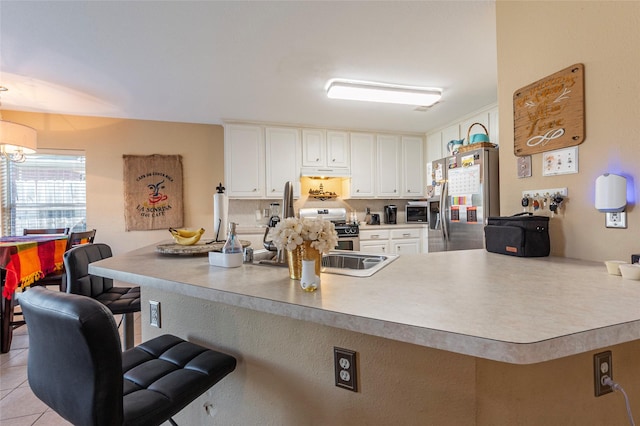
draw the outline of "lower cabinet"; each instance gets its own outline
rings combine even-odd
[[[406,229],[402,229],[392,230],[390,242],[393,254],[417,254],[421,253],[421,228],[416,228]]]
[[[401,229],[378,229],[374,230],[368,229],[360,229],[360,251],[365,253],[388,254],[416,254],[421,253],[422,242],[421,244],[422,228],[403,228]]]
[[[386,254],[390,253],[390,246],[389,241],[390,231],[386,229],[366,230],[361,229],[359,233],[360,243],[360,251],[365,253]]]

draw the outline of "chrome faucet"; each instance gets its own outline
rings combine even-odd
[[[276,247],[272,240],[267,241],[267,237],[270,230],[276,226],[279,221],[278,217],[276,221],[273,217],[270,220],[263,237],[263,244],[264,248],[270,251],[276,251],[277,253],[273,260],[274,263],[281,264],[286,264],[287,262],[284,251]],[[296,216],[293,207],[293,185],[291,181],[286,181],[284,188],[282,218],[284,219]]]

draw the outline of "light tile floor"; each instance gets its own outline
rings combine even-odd
[[[50,409],[31,392],[27,379],[27,360],[29,344],[27,325],[15,329],[10,351],[5,354],[0,354],[0,425],[5,426],[48,426],[71,425]],[[134,344],[140,344],[141,338],[140,313],[135,313],[134,318]],[[116,316],[116,322],[120,322],[120,316]]]

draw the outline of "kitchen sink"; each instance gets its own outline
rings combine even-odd
[[[360,277],[367,277],[374,274],[399,257],[399,255],[381,254],[368,254],[351,251],[340,251],[336,250],[322,256],[322,267],[321,271],[324,273],[336,274]],[[287,263],[281,264],[274,263],[269,259],[273,257],[274,253],[264,253],[260,250],[255,252],[254,264],[266,266],[282,266],[286,267]]]
[[[396,259],[398,255],[386,255],[367,254],[350,251],[332,251],[322,257],[322,272],[361,277],[367,277],[372,275]]]

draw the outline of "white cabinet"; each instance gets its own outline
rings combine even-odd
[[[460,129],[460,125],[456,124],[457,125],[450,126],[442,130],[442,154],[443,154],[441,158],[445,157],[450,155],[447,145],[451,140],[457,140],[461,139]]]
[[[406,136],[402,136],[401,141],[402,162],[400,170],[402,171],[401,184],[402,191],[401,196],[406,197],[422,197],[425,191],[424,180],[423,139],[420,137]]]
[[[349,134],[346,132],[328,130],[326,134],[327,140],[327,167],[343,168],[348,169],[351,165],[350,159],[349,138]]]
[[[264,196],[265,169],[264,152],[264,139],[262,127],[251,125],[234,125],[225,126],[224,150],[225,164],[225,187],[229,196],[239,198],[260,198]]]
[[[294,128],[287,128],[267,127],[265,130],[265,143],[266,187],[265,198],[282,198],[284,193],[284,186],[287,181],[292,181],[294,192],[294,197],[299,197],[300,193],[300,181],[299,177],[300,169],[300,154],[299,131]]]
[[[384,229],[368,230],[370,229],[364,230],[361,229],[359,234],[360,244],[360,251],[366,253],[386,254],[390,252],[389,239],[390,234],[389,230]]]
[[[421,228],[405,228],[403,229],[399,229],[391,230],[390,243],[393,254],[416,254],[421,253]]]
[[[360,251],[367,253],[410,254],[416,254],[421,253],[422,241],[422,227],[414,228],[386,229],[360,229]]]
[[[393,135],[377,135],[376,140],[376,165],[377,171],[376,194],[378,197],[391,198],[397,198],[400,194],[400,172],[401,160],[400,137]]]
[[[225,158],[225,185],[229,198],[282,198],[285,181],[291,181],[294,185],[294,196],[299,197],[300,191],[300,147],[298,129],[288,128],[263,127],[258,125],[231,124],[225,126],[224,154]]]
[[[403,197],[414,198],[422,197],[424,193],[424,141],[422,137],[416,136],[404,136],[383,134],[351,133],[351,190],[349,196],[353,198],[399,198]]]
[[[350,168],[349,136],[347,132],[317,129],[302,129],[302,165],[305,167],[322,167],[346,169]]]
[[[351,173],[350,196],[353,198],[375,198],[374,179],[375,155],[375,135],[366,133],[351,133],[350,138]]]
[[[426,150],[426,164],[428,164],[435,160],[442,158],[446,156],[446,152],[443,154],[442,147],[442,131],[441,131],[427,135]]]

